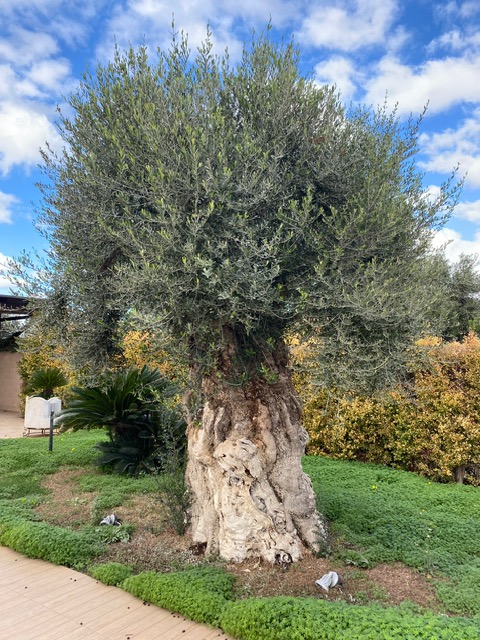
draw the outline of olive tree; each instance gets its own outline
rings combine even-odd
[[[70,112],[59,116],[58,128],[66,145],[62,154],[44,153],[46,180],[40,223],[52,245],[46,279],[49,314],[57,307],[61,326],[91,364],[108,351],[116,320],[129,312],[145,313],[184,350],[192,379],[183,399],[188,425],[187,481],[192,495],[191,536],[207,550],[235,562],[253,556],[280,562],[298,561],[306,547],[316,549],[326,534],[310,482],[300,464],[308,436],[301,424],[301,407],[291,381],[287,335],[314,336],[319,349],[321,380],[378,387],[398,372],[406,344],[422,326],[428,281],[421,275],[431,232],[449,212],[457,188],[449,181],[433,203],[426,194],[415,166],[418,122],[403,123],[385,108],[345,110],[334,89],[320,86],[300,74],[295,46],[273,44],[267,35],[253,40],[237,65],[213,54],[209,38],[193,57],[184,38],[173,38],[171,47],[151,61],[145,48],[117,51],[112,62],[87,75],[69,101]]]

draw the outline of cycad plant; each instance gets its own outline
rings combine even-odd
[[[47,368],[36,369],[31,376],[26,386],[26,391],[27,395],[32,395],[39,396],[47,400],[54,396],[54,390],[64,386],[67,384],[67,379],[63,372],[58,367],[45,367]]]
[[[97,462],[99,466],[110,467],[114,472],[136,474],[142,471],[149,472],[162,467],[174,442],[176,450],[185,451],[185,424],[178,410],[169,406],[166,401],[176,393],[176,387],[162,376],[158,370],[145,366],[140,369],[132,368],[107,375],[98,386],[72,389],[73,399],[59,417],[62,430],[73,430],[99,428],[106,428],[110,441],[99,443],[96,447],[103,453]]]

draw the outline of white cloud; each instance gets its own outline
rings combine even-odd
[[[26,22],[38,25],[43,23],[44,27],[52,29],[52,33],[56,33],[54,27],[57,23],[60,14],[73,22],[79,23],[83,19],[93,18],[105,7],[112,8],[112,0],[0,0],[0,14],[9,20],[16,18],[18,22]],[[45,17],[49,19],[47,23]]]
[[[59,137],[52,123],[54,112],[54,101],[63,93],[69,91],[72,86],[70,63],[62,57],[58,57],[59,45],[54,37],[42,30],[38,31],[14,26],[9,34],[0,39],[0,113],[0,174],[7,175],[14,165],[35,165],[40,161],[39,148],[44,147],[47,140],[55,149],[60,147]],[[41,8],[42,3],[38,1],[36,7]],[[23,7],[20,0],[16,8]],[[0,17],[3,8],[0,4]]]
[[[7,260],[9,260],[8,256],[3,255],[5,254],[0,253],[0,290],[4,293],[8,293],[9,287],[13,287],[13,283],[9,280],[7,276],[2,274],[2,271],[7,270]]]
[[[57,14],[56,16],[51,19],[50,26],[51,32],[55,34],[57,38],[71,46],[85,43],[88,35],[88,25],[77,19],[75,20],[70,19],[66,16]]]
[[[237,0],[225,0],[222,6],[224,11],[230,15],[240,17],[251,25],[260,25],[263,27],[271,20],[273,25],[277,28],[282,28],[289,25],[298,24],[302,11],[309,4],[300,0],[263,0],[260,2],[257,0],[245,0],[241,2]],[[210,6],[215,7],[215,2],[212,2]]]
[[[17,93],[16,86],[18,79],[11,66],[9,65],[0,65],[0,99],[5,98],[11,98],[13,94]]]
[[[350,1],[323,3],[314,6],[310,13],[302,22],[299,32],[299,39],[301,43],[348,52],[352,52],[364,47],[372,45],[385,45],[387,36],[397,12],[395,0],[385,0],[381,3],[377,0],[348,0]]]
[[[231,25],[235,19],[245,20],[249,25],[248,29],[257,26],[265,27],[270,20],[277,29],[291,23],[298,22],[302,9],[302,3],[297,0],[246,0],[239,2],[235,0],[223,0],[220,9],[218,0],[195,0],[181,1],[173,3],[168,0],[129,0],[123,5],[118,4],[115,9],[116,16],[130,16],[153,21],[163,29],[169,30],[173,16],[177,28],[182,29],[190,33],[186,28],[186,24],[190,24],[195,32],[201,29],[202,35],[208,22],[215,32],[215,27]],[[235,39],[234,33],[230,33],[230,38]]]
[[[455,217],[468,220],[472,222],[480,222],[480,199],[472,202],[467,201],[461,202],[455,207],[454,213]]]
[[[10,223],[12,214],[11,207],[18,201],[17,197],[11,194],[4,193],[0,191],[0,223]]]
[[[0,172],[6,175],[15,164],[35,165],[40,161],[39,149],[44,146],[47,140],[53,148],[61,147],[61,140],[56,130],[45,114],[38,110],[37,106],[25,103],[19,104],[12,102],[4,102],[0,107],[0,130],[2,134],[0,141]]]
[[[325,62],[317,64],[314,69],[316,81],[322,84],[336,85],[341,94],[342,100],[347,101],[352,99],[356,90],[356,86],[353,80],[354,76],[358,80],[359,76],[352,61],[345,57],[341,56],[334,56]]]
[[[457,53],[468,50],[477,49],[480,44],[480,33],[476,31],[469,35],[468,35],[462,30],[455,29],[444,33],[437,38],[430,42],[427,47],[427,53],[432,54],[439,50],[443,49]]]
[[[426,189],[426,193],[427,197],[430,202],[434,203],[441,194],[441,190],[442,191],[440,187],[436,185],[429,185]]]
[[[442,1],[435,4],[433,8],[435,18],[437,22],[442,22],[460,19],[466,19],[470,18],[480,11],[480,6],[476,0],[467,0],[464,2],[458,2],[455,0],[451,0],[447,2]]]
[[[176,31],[188,34],[188,43],[193,52],[205,39],[208,24],[213,34],[212,38],[216,52],[221,54],[228,47],[232,61],[238,60],[243,47],[243,40],[234,33],[233,24],[235,17],[242,16],[242,3],[233,4],[233,0],[229,0],[233,6],[224,5],[220,12],[216,0],[194,0],[173,4],[168,1],[160,2],[153,0],[129,0],[123,5],[117,4],[111,13],[104,36],[96,51],[96,57],[104,62],[111,59],[115,40],[120,49],[126,49],[131,45],[146,44],[155,52],[158,46],[162,49],[168,48],[171,43],[171,24],[174,17]],[[266,15],[262,27],[266,26],[270,16]],[[264,11],[259,3],[258,7],[260,14]],[[245,10],[250,11],[250,2]]]
[[[0,58],[17,66],[27,66],[38,60],[47,58],[58,52],[59,47],[52,36],[43,32],[35,32],[30,30],[19,28],[15,28],[12,32],[9,38],[2,38],[0,41]]]
[[[474,187],[480,187],[480,108],[477,108],[470,117],[464,120],[457,129],[448,129],[439,133],[427,134],[421,134],[419,141],[423,152],[429,159],[419,162],[420,168],[430,171],[441,173],[450,173],[453,167],[460,163],[460,173],[467,173],[466,182]]]
[[[476,234],[474,240],[464,240],[458,232],[448,228],[444,228],[436,232],[432,242],[433,248],[440,248],[444,247],[444,251],[446,258],[453,262],[457,262],[462,254],[480,254],[480,232]]]
[[[465,2],[459,4],[459,13],[461,17],[466,18],[470,18],[475,14],[480,12],[480,6],[476,0],[469,0]]]
[[[113,9],[115,0],[0,0],[0,57],[14,64],[17,69],[51,57],[58,53],[61,43],[66,44],[70,49],[79,44],[86,45],[90,34],[98,27],[102,9],[107,8],[108,13]]]
[[[34,85],[42,87],[42,89],[52,90],[60,92],[66,89],[65,84],[70,74],[70,63],[64,59],[51,59],[41,61],[32,65],[26,76],[27,80],[30,80]]]
[[[15,0],[13,3],[12,0],[0,0],[0,11],[8,15],[25,9],[41,11],[45,11],[49,8],[58,8],[61,4],[63,0]]]
[[[444,111],[456,104],[468,102],[480,102],[480,84],[478,80],[480,73],[480,55],[472,56],[466,55],[462,57],[449,57],[438,60],[429,60],[422,65],[413,68],[400,62],[398,58],[391,56],[384,57],[379,63],[373,76],[366,84],[365,102],[376,105],[382,103],[387,92],[391,102],[399,104],[399,113],[420,113],[428,102],[430,114]]]

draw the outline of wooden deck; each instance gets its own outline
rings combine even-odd
[[[0,545],[0,640],[205,640],[228,640],[225,634],[219,630],[194,623],[153,605],[148,605],[115,587],[108,587],[85,575],[64,567],[56,566],[40,560],[30,559]]]

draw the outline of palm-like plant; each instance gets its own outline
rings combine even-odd
[[[31,376],[26,386],[26,391],[28,395],[34,395],[42,397],[47,400],[54,396],[54,390],[67,384],[67,379],[63,372],[58,367],[47,367],[36,370]]]
[[[165,405],[165,400],[176,393],[176,387],[162,376],[158,370],[145,366],[140,369],[132,368],[106,376],[99,386],[87,388],[72,388],[74,398],[70,402],[68,408],[61,413],[58,420],[62,430],[73,430],[99,428],[105,428],[109,435],[109,441],[96,446],[103,454],[97,463],[102,466],[108,466],[121,473],[137,473],[141,471],[148,471],[161,466],[166,451],[174,438],[176,448],[184,446],[185,432],[185,423],[177,411]]]
[[[111,468],[114,472],[134,474],[170,469],[172,460],[178,469],[182,469],[186,450],[185,422],[179,413],[167,407],[163,406],[150,414],[147,422],[137,428],[129,426],[108,441],[99,443],[95,446],[102,454],[97,461],[98,466]]]
[[[76,387],[72,388],[73,400],[70,401],[67,409],[63,411],[59,419],[63,429],[70,429],[75,430],[105,427],[112,439],[124,426],[143,425],[147,419],[149,412],[157,408],[160,401],[173,393],[173,385],[162,376],[158,370],[145,366],[141,369],[131,368],[126,370],[106,375],[98,386],[82,388]]]

